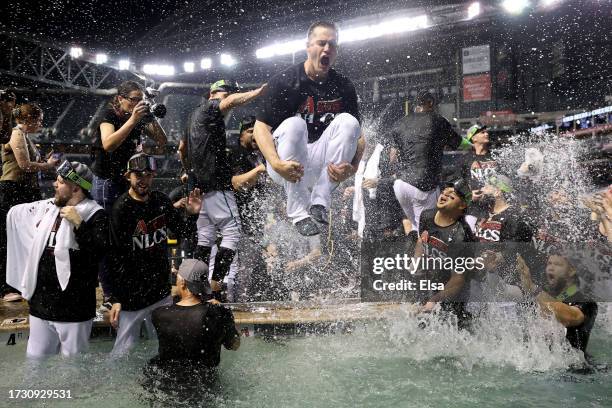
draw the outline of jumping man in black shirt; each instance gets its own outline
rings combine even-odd
[[[360,117],[355,89],[350,80],[332,69],[337,55],[338,33],[336,26],[328,22],[316,22],[309,27],[307,42],[307,60],[291,67],[270,79],[263,109],[258,113],[254,133],[258,145],[267,162],[268,173],[273,181],[283,186],[287,195],[287,212],[300,234],[308,236],[319,234],[319,228],[310,216],[320,223],[327,224],[327,212],[329,208],[331,193],[338,185],[356,172],[365,144],[360,127]]]
[[[113,354],[118,355],[125,353],[133,346],[139,336],[141,323],[146,319],[150,323],[151,312],[158,307],[171,303],[170,290],[170,266],[167,243],[168,229],[184,237],[189,235],[191,225],[183,219],[179,211],[165,194],[151,190],[152,183],[156,168],[154,158],[143,153],[139,153],[130,158],[125,177],[130,181],[130,189],[116,201],[111,217],[112,259],[112,268],[107,285],[111,290],[110,296],[112,307],[110,314],[110,322],[118,331]],[[201,192],[197,188],[189,194],[188,201],[184,207],[188,214],[198,214],[202,204]]]

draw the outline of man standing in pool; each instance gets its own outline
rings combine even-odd
[[[566,338],[571,346],[585,353],[598,310],[597,303],[591,300],[578,286],[578,280],[575,267],[569,259],[559,253],[552,253],[548,258],[545,271],[547,284],[544,289],[534,283],[530,270],[522,257],[518,256],[518,267],[521,274],[521,281],[524,292],[534,298],[545,315],[553,315],[566,329]]]
[[[360,117],[355,89],[351,81],[333,69],[338,49],[338,30],[334,23],[316,21],[308,30],[306,47],[307,61],[295,65],[272,77],[268,83],[268,91],[264,98],[263,108],[258,112],[254,130],[255,140],[266,160],[268,173],[273,181],[284,187],[287,197],[287,213],[300,234],[307,236],[317,235],[320,231],[313,219],[320,224],[328,224],[327,214],[330,204],[331,192],[343,181],[355,173],[362,155],[365,143],[360,127]]]
[[[108,247],[108,218],[104,210],[90,196],[93,176],[88,167],[82,163],[65,161],[57,168],[57,179],[53,184],[55,191],[54,198],[13,206],[7,216],[8,249],[7,254],[8,283],[21,291],[24,298],[28,300],[30,331],[26,353],[28,357],[37,358],[58,354],[69,357],[87,350],[96,307],[97,263]]]
[[[144,320],[150,325],[152,311],[159,307],[172,303],[170,283],[170,262],[168,256],[167,236],[169,230],[183,237],[189,236],[193,226],[181,216],[180,210],[174,207],[168,196],[160,192],[151,190],[156,168],[154,158],[141,152],[129,158],[125,176],[130,184],[130,189],[116,200],[111,216],[112,266],[106,285],[109,289],[112,306],[110,313],[110,323],[118,330],[113,352],[114,356],[124,354],[134,345],[140,334],[140,328]],[[196,188],[190,194],[184,208],[191,215],[198,214],[202,204],[201,192]]]

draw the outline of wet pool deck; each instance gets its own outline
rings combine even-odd
[[[279,334],[295,334],[299,332],[315,331],[332,329],[344,330],[351,322],[380,319],[385,317],[388,313],[399,310],[402,305],[391,303],[360,303],[358,299],[347,299],[324,303],[318,303],[306,301],[302,302],[240,303],[225,304],[233,310],[236,324],[244,335],[248,336],[256,333]],[[0,334],[5,335],[18,332],[25,332],[29,331],[27,302],[6,302],[0,301]],[[106,329],[111,330],[107,312],[102,319],[94,321],[94,330]],[[101,293],[98,288],[98,307],[101,303]]]

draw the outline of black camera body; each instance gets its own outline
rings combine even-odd
[[[150,123],[156,118],[164,118],[167,112],[165,105],[155,102],[155,98],[159,95],[159,91],[151,87],[147,87],[144,91],[144,98],[143,100],[148,109],[148,112],[142,120],[146,123]]]

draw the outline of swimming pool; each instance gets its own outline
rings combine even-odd
[[[257,337],[245,337],[238,352],[223,351],[218,378],[211,390],[201,390],[201,406],[214,407],[527,407],[612,407],[612,371],[600,371],[590,374],[579,374],[566,370],[569,366],[580,362],[580,355],[566,348],[561,329],[554,323],[535,319],[519,330],[514,322],[501,319],[485,319],[476,325],[475,334],[458,331],[450,324],[433,321],[424,325],[422,320],[397,311],[385,321],[355,323],[350,333],[320,335]],[[0,356],[2,406],[63,407],[114,407],[189,406],[161,395],[152,395],[141,386],[144,364],[156,353],[157,341],[143,341],[129,358],[110,360],[108,354],[113,345],[109,340],[95,339],[89,353],[74,360],[54,358],[40,364],[26,363],[24,341],[1,349]],[[598,362],[612,365],[612,319],[601,305],[600,314],[588,348]],[[10,400],[9,389],[32,389],[71,390],[72,400]]]

